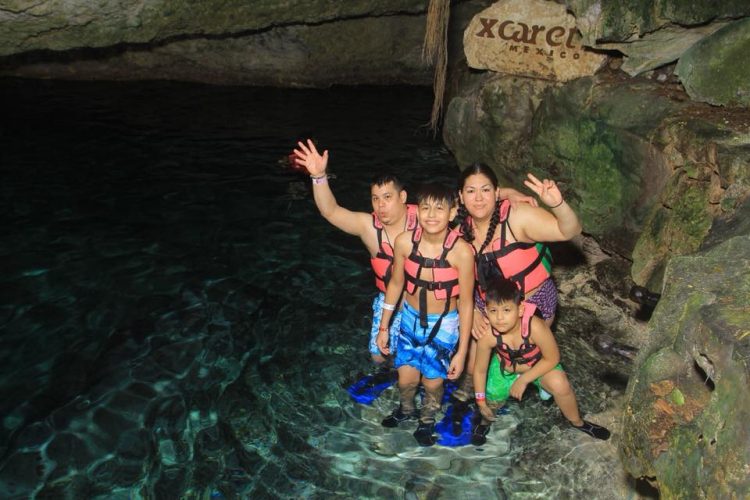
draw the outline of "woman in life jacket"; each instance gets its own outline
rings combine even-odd
[[[495,276],[501,276],[516,282],[529,303],[535,304],[547,324],[552,325],[557,304],[557,291],[551,276],[551,257],[546,242],[566,241],[579,234],[582,229],[577,215],[565,201],[556,183],[549,179],[539,180],[530,173],[524,184],[536,194],[547,209],[527,204],[512,205],[499,197],[497,176],[487,165],[477,163],[465,169],[459,178],[460,202],[456,223],[460,224],[464,239],[472,245],[475,252],[476,268],[475,307],[472,331],[472,339],[479,339],[491,331],[486,317],[484,297],[485,285]],[[459,400],[468,399],[472,383],[468,375],[456,395]],[[472,372],[476,350],[475,342],[471,342],[466,372]]]

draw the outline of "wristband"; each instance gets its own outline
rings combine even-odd
[[[561,200],[561,202],[554,206],[551,206],[548,208],[552,209],[560,207],[565,201],[563,200],[565,199]]]
[[[314,185],[324,184],[328,182],[328,177],[327,175],[323,175],[318,177],[310,176]]]
[[[382,309],[384,310],[393,311],[395,310],[395,304],[389,304],[384,302],[382,305]]]
[[[387,327],[379,327],[378,331],[385,331],[385,332],[389,331],[389,328]]]
[[[483,392],[476,392],[475,395],[475,400],[478,401],[482,401],[486,400],[486,394]]]

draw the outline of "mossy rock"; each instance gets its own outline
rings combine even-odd
[[[649,324],[650,343],[642,349],[627,390],[620,451],[629,473],[636,477],[647,476],[656,480],[662,495],[667,498],[744,498],[750,496],[750,478],[746,472],[746,464],[750,462],[750,431],[746,424],[750,416],[750,395],[746,389],[750,379],[750,368],[746,360],[750,358],[750,310],[746,307],[750,298],[750,235],[746,230],[733,233],[711,247],[687,256],[673,257],[666,266],[664,292]]]
[[[681,56],[675,70],[686,90],[692,99],[716,105],[739,106],[750,107],[750,65],[746,63],[750,50],[750,17],[732,23],[695,44]]]
[[[750,4],[745,0],[727,0],[719,2],[712,0],[693,0],[689,1],[675,0],[634,0],[612,1],[590,0],[566,0],[565,4],[577,19],[577,24],[586,45],[595,46],[598,41],[628,41],[632,37],[655,31],[662,27],[670,25],[692,26],[705,24],[716,19],[730,19],[750,15]]]

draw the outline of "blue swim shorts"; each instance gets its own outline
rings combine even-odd
[[[439,331],[431,342],[425,346],[424,343],[428,338],[433,326],[440,319],[441,314],[427,314],[428,327],[424,328],[420,327],[419,312],[404,301],[402,308],[401,329],[398,347],[394,363],[396,368],[407,365],[419,370],[422,375],[428,379],[446,378],[451,359],[456,349],[459,338],[459,323],[457,310],[452,311],[443,317]]]
[[[521,374],[517,373],[507,372],[501,368],[497,355],[493,352],[488,372],[486,388],[486,397],[488,401],[499,402],[504,402],[509,398],[511,386]],[[541,376],[532,382],[538,388],[540,399],[547,401],[553,396],[543,389],[541,385]],[[559,363],[552,370],[564,371],[562,367]]]
[[[372,304],[373,312],[373,316],[369,346],[370,354],[383,356],[383,354],[379,349],[376,342],[382,314],[382,306],[384,302],[384,293],[380,292],[374,299]],[[390,331],[390,341],[389,345],[391,352],[391,357],[397,349],[398,339],[400,331],[401,315],[401,310],[396,310],[392,316]]]

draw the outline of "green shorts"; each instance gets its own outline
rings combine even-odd
[[[501,368],[498,357],[493,353],[488,371],[486,390],[486,397],[488,401],[497,402],[504,402],[509,398],[511,386],[521,374],[507,372]],[[545,391],[541,385],[540,377],[534,380],[533,384],[537,386],[541,399],[546,400],[550,399],[552,395]],[[562,367],[559,363],[552,369],[564,371]]]

